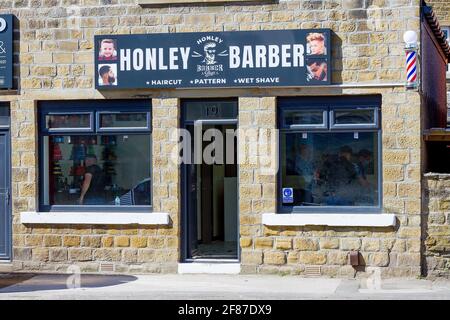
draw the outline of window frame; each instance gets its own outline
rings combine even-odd
[[[45,114],[42,118],[42,124],[43,132],[50,133],[73,132],[79,132],[90,133],[95,131],[94,120],[94,116],[95,116],[94,112],[82,112],[69,111],[65,112],[49,112]],[[48,115],[52,116],[77,115],[89,115],[90,117],[90,126],[85,128],[73,128],[69,127],[63,128],[47,128],[46,116],[48,116]]]
[[[138,132],[146,132],[151,129],[151,117],[150,112],[128,111],[97,111],[95,114],[95,127],[96,131],[100,133],[123,132],[129,132],[133,133]],[[146,113],[146,127],[101,127],[101,115],[126,114],[141,114]]]
[[[315,106],[307,107],[307,106],[303,108],[295,107],[286,108],[283,112],[283,123],[282,128],[285,129],[305,129],[318,130],[325,129],[327,128],[329,119],[328,118],[328,112],[326,108],[314,107]],[[297,110],[306,111],[322,111],[322,120],[323,120],[322,124],[294,124],[290,125],[286,124],[286,118],[284,115],[285,111],[299,111]]]
[[[336,129],[344,129],[348,130],[353,129],[375,129],[379,128],[379,115],[378,108],[370,107],[358,107],[351,106],[347,107],[330,107],[329,112],[329,129],[333,129],[333,131]],[[350,124],[352,123],[342,124],[336,124],[336,111],[341,111],[344,110],[372,110],[374,114],[374,123],[356,123]]]
[[[39,103],[38,114],[39,122],[38,132],[39,150],[38,165],[39,187],[39,199],[38,206],[40,212],[144,212],[151,213],[153,210],[153,166],[152,141],[151,115],[152,107],[151,100],[91,100],[87,101],[43,101]],[[136,205],[132,206],[98,205],[45,205],[43,202],[45,189],[43,176],[44,172],[44,137],[60,136],[64,135],[79,136],[90,136],[88,135],[102,136],[115,134],[120,135],[128,134],[131,135],[149,135],[150,141],[150,152],[149,159],[151,167],[150,172],[151,185],[150,206]],[[147,113],[147,128],[134,128],[123,130],[123,128],[108,128],[108,130],[99,130],[97,119],[99,113],[120,113],[120,111],[127,113]],[[49,130],[46,128],[45,117],[49,114],[77,114],[91,112],[91,118],[92,130],[88,131],[72,128],[65,128],[62,130]]]
[[[279,213],[290,214],[302,214],[313,213],[334,214],[339,213],[343,214],[348,213],[382,213],[383,190],[382,183],[382,140],[381,117],[381,96],[349,96],[327,97],[293,98],[278,98],[277,105],[278,126],[280,130],[278,148],[278,161],[280,165],[277,176],[277,209]],[[377,134],[377,159],[375,160],[377,164],[377,176],[378,206],[289,206],[283,205],[282,198],[282,176],[283,171],[281,167],[282,163],[282,135],[286,133],[342,133],[345,132],[373,132]],[[376,110],[376,126],[357,124],[356,126],[346,125],[343,127],[332,127],[332,118],[329,114],[329,121],[326,129],[309,128],[291,128],[283,126],[284,122],[283,116],[286,109],[300,108],[311,109],[312,105],[322,108],[327,108],[328,112],[338,109],[349,109],[364,108]]]

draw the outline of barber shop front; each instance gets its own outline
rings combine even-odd
[[[0,270],[62,272],[79,268],[80,272],[155,273],[267,273],[353,277],[379,270],[383,276],[416,276],[421,274],[422,152],[421,92],[405,88],[405,52],[402,37],[407,28],[421,35],[421,5],[406,2],[395,7],[353,8],[339,3],[331,9],[324,0],[308,8],[307,1],[289,1],[260,5],[171,6],[149,7],[132,3],[103,8],[108,19],[99,14],[100,8],[85,4],[73,22],[62,24],[61,18],[48,18],[50,8],[15,8],[14,43],[21,46],[14,64],[14,81],[0,92],[0,196],[4,199],[0,208]],[[37,18],[24,20],[32,11]],[[398,14],[406,24],[399,27]]]

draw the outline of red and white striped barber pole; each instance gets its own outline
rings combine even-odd
[[[416,87],[417,83],[417,52],[414,50],[406,50],[406,68],[407,82],[406,86],[410,88]]]

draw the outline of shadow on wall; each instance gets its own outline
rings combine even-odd
[[[343,82],[342,76],[343,68],[343,63],[342,58],[343,54],[342,49],[342,39],[333,31],[331,31],[331,61],[332,78],[331,84],[342,84]]]
[[[37,275],[29,274],[11,274],[6,277],[0,277],[0,293],[29,292],[48,290],[57,290],[68,289],[67,283],[71,281],[70,277],[74,276],[70,274],[41,274]],[[133,276],[115,275],[90,275],[82,274],[80,277],[80,288],[96,288],[113,286],[123,284],[137,280],[137,278]]]

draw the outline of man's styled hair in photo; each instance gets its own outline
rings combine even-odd
[[[103,43],[114,44],[115,46],[115,41],[112,39],[104,39],[101,41],[101,45],[105,44]]]
[[[100,77],[104,77],[102,76],[110,71],[110,66],[104,65],[106,66],[102,66],[99,70],[99,73]]]
[[[320,65],[322,64],[326,64],[326,60],[319,58],[308,58],[307,61],[307,65],[310,66],[314,64]]]
[[[323,41],[325,40],[324,35],[321,33],[309,33],[306,39],[307,39],[308,42],[310,42],[314,40],[318,40]]]

